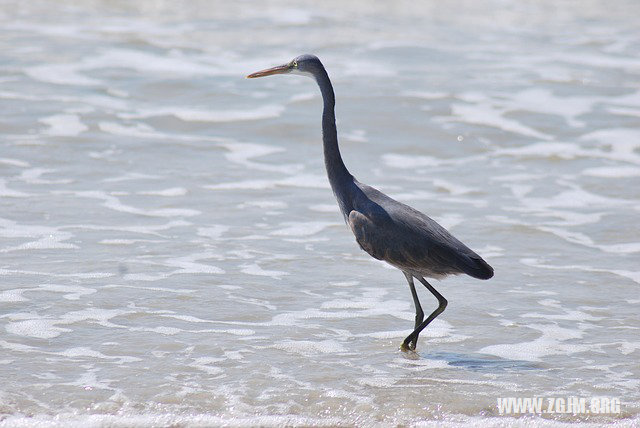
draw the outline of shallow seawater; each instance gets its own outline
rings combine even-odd
[[[557,426],[569,422],[634,426],[640,421],[640,34],[637,2],[446,2],[375,4],[368,2],[142,2],[0,2],[0,426],[79,426],[344,425]],[[361,252],[338,211],[325,175],[320,138],[321,97],[313,81],[294,75],[246,81],[245,74],[286,61],[306,51],[320,56],[334,82],[341,149],[348,169],[359,179],[432,216],[495,267],[495,277],[487,282],[459,276],[432,283],[450,301],[447,310],[422,334],[416,354],[404,354],[398,347],[413,325],[414,309],[404,275]],[[620,414],[499,415],[498,397],[618,397]],[[426,312],[437,303],[424,288],[419,292]]]

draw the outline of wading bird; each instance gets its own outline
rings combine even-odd
[[[306,75],[314,78],[319,86],[324,104],[322,119],[322,129],[324,160],[330,184],[346,222],[350,227],[360,247],[374,258],[385,261],[403,272],[409,284],[416,311],[414,331],[403,341],[402,350],[415,350],[419,335],[424,328],[446,308],[447,301],[424,277],[439,279],[451,274],[466,274],[479,279],[490,279],[493,275],[493,268],[479,256],[432,219],[418,211],[385,195],[376,189],[357,181],[345,167],[339,151],[335,118],[335,98],[333,88],[325,68],[317,57],[309,54],[299,56],[285,64],[250,74],[246,78],[251,78],[290,73]],[[421,282],[438,300],[439,306],[425,319],[414,284],[414,278]]]

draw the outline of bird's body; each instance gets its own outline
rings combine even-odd
[[[352,230],[360,247],[376,259],[383,260],[404,272],[416,275],[439,279],[451,274],[460,274],[464,273],[479,279],[489,279],[493,271],[482,258],[467,247],[431,218],[416,210],[389,197],[376,189],[353,180],[360,193],[348,214],[348,223]]]
[[[493,275],[493,269],[479,256],[432,219],[409,206],[395,200],[374,188],[359,182],[349,173],[342,160],[339,149],[335,121],[335,97],[329,77],[319,59],[312,55],[302,55],[287,64],[251,74],[251,78],[274,74],[297,73],[308,74],[314,78],[320,87],[324,103],[322,126],[324,158],[330,184],[346,222],[350,227],[360,247],[374,258],[385,261],[403,272],[409,284],[416,309],[416,319],[414,331],[403,341],[403,349],[415,349],[420,332],[446,307],[447,302],[423,277],[440,279],[448,275],[464,273],[479,279],[490,279]],[[438,307],[425,321],[412,278],[418,279],[439,301]]]

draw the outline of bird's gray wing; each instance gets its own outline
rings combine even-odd
[[[385,256],[384,245],[385,236],[384,236],[384,230],[377,228],[371,220],[363,214],[353,209],[349,214],[348,219],[348,223],[355,237],[357,242],[362,249],[373,257],[379,260],[384,260]]]
[[[376,222],[375,216],[373,219],[358,211],[353,210],[349,213],[348,222],[360,247],[374,258],[385,261],[401,269],[420,272],[426,267],[448,266],[446,262],[440,260],[439,251],[430,251],[438,248],[420,238],[420,234],[415,233],[405,226],[390,222]],[[432,273],[439,275],[447,272],[437,272]]]
[[[352,210],[348,217],[348,223],[351,228],[360,247],[374,258],[385,261],[401,269],[411,269],[420,265],[428,256],[428,246],[423,245],[410,234],[405,233],[404,228],[392,222],[380,220],[376,217],[370,217],[356,210]]]
[[[486,279],[493,275],[493,270],[481,258],[432,220],[425,217],[424,221],[429,220],[428,227],[419,223],[385,222],[378,224],[375,217],[373,219],[358,211],[353,210],[349,213],[348,222],[360,247],[374,258],[386,261],[404,271],[415,272],[436,278],[450,274],[466,273],[477,278]]]

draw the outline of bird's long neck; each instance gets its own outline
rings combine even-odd
[[[315,77],[322,94],[324,105],[322,120],[322,128],[324,159],[329,181],[334,192],[343,211],[349,207],[344,206],[349,195],[344,194],[353,184],[353,177],[349,172],[345,166],[341,156],[338,144],[337,132],[335,120],[335,97],[332,85],[325,70],[323,68]]]

